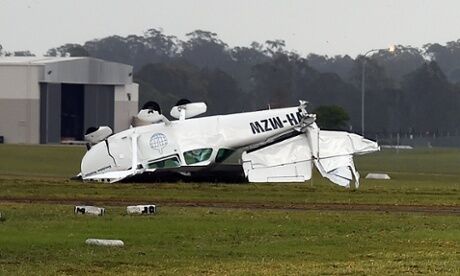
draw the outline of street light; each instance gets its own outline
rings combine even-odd
[[[385,51],[394,52],[396,49],[395,45],[391,45],[389,48],[385,49],[372,49],[368,51],[362,56],[363,58],[362,66],[361,87],[361,133],[364,138],[365,130],[365,102],[364,104],[365,96],[365,80],[366,60],[366,56],[370,54],[370,53],[377,52],[382,50]]]

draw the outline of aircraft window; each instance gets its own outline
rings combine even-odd
[[[228,158],[228,157],[234,153],[234,150],[226,149],[219,149],[217,153],[215,161],[219,163],[222,162]]]
[[[185,152],[184,153],[184,157],[186,164],[190,165],[193,164],[204,161],[208,160],[211,156],[212,152],[212,149],[210,148],[206,148],[202,149],[198,149]]]
[[[159,161],[158,161],[151,163],[148,164],[148,168],[151,169],[158,169],[175,168],[180,167],[180,162],[178,158],[178,157],[175,156],[173,157]]]

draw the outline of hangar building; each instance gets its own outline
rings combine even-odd
[[[0,140],[3,135],[4,143],[27,143],[31,144],[46,143],[60,143],[67,140],[82,140],[86,129],[92,126],[108,125],[116,132],[129,128],[132,116],[136,115],[138,110],[138,85],[132,82],[133,66],[85,57],[66,57],[62,58],[46,57],[5,57],[0,59]]]

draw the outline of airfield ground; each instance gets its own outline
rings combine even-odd
[[[312,181],[305,184],[217,184],[213,183],[113,184],[83,183],[67,179],[77,172],[85,148],[69,146],[32,146],[0,145],[0,274],[153,274],[257,274],[280,275],[304,274],[313,275],[346,274],[438,274],[460,275],[460,150],[448,149],[430,149],[402,151],[389,150],[356,158],[357,166],[362,175],[372,172],[386,172],[393,178],[387,181],[363,180],[359,190],[345,190],[330,183],[315,174]],[[157,202],[160,212],[153,216],[126,216],[124,205]],[[101,217],[73,215],[73,204],[92,204],[106,208],[106,215]],[[84,245],[86,238],[122,239],[126,245],[122,248],[103,248]]]

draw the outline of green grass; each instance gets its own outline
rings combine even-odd
[[[217,202],[263,203],[292,204],[331,203],[341,203],[418,205],[422,204],[435,205],[457,205],[460,201],[460,186],[457,179],[452,178],[445,181],[427,180],[420,179],[414,180],[407,178],[407,182],[398,179],[389,181],[365,181],[359,190],[347,190],[336,186],[317,176],[317,180],[312,184],[265,184],[261,185],[247,184],[243,185],[225,184],[183,184],[179,183],[153,184],[117,184],[83,183],[75,181],[52,179],[36,179],[0,177],[0,198],[7,199],[44,199],[83,201],[125,201],[129,202],[138,201],[158,201],[165,202],[184,201]]]
[[[63,146],[59,145],[55,146],[41,145],[14,145],[6,144],[0,146],[0,175],[40,176],[69,177],[76,175],[80,170],[80,162],[86,150],[84,146]]]
[[[270,211],[162,207],[158,214],[153,216],[126,216],[122,208],[109,208],[105,217],[90,217],[73,214],[72,206],[7,204],[2,207],[7,216],[7,220],[0,224],[0,271],[4,274],[57,274],[61,273],[76,274],[98,273],[147,274],[263,274],[280,275],[297,274],[322,275],[340,272],[344,274],[387,274],[418,273],[432,274],[438,272],[449,274],[459,273],[460,221],[458,217],[422,215],[364,213]],[[123,248],[110,249],[84,245],[86,238],[122,239],[127,245]]]
[[[304,184],[215,184],[206,183],[118,184],[84,183],[67,179],[79,172],[79,162],[85,151],[84,147],[0,145],[0,203],[0,211],[5,219],[0,222],[0,274],[34,274],[63,275],[102,274],[188,275],[192,274],[275,275],[305,274],[310,275],[352,274],[363,275],[435,274],[456,275],[460,274],[460,217],[456,215],[437,215],[410,213],[298,211],[210,208],[185,208],[173,207],[167,202],[184,201],[263,204],[267,206],[318,203],[339,203],[460,206],[460,149],[421,149],[399,152],[388,150],[356,158],[356,165],[363,176],[372,171],[389,173],[392,179],[388,181],[362,179],[361,187],[357,190],[347,190],[332,184],[315,173],[312,180]],[[162,202],[159,214],[152,216],[127,216],[124,208],[105,205],[108,213],[102,217],[77,216],[73,214],[73,206],[62,204],[13,203],[7,199],[73,200],[83,202],[115,201],[122,202]],[[84,245],[85,238],[121,238],[127,246],[121,248],[103,248]]]
[[[382,171],[390,174],[397,178],[401,175],[419,175],[431,177],[438,176],[460,176],[460,149],[452,148],[420,148],[422,149],[408,150],[400,150],[399,153],[395,150],[385,150],[375,153],[362,156],[356,158],[357,167],[362,169],[367,172],[371,171],[376,172]]]
[[[84,183],[67,180],[79,171],[79,162],[84,152],[83,147],[65,147],[1,145],[0,153],[0,198],[28,198],[86,200],[163,201],[209,201],[294,204],[313,203],[358,203],[405,204],[457,205],[460,201],[460,150],[444,149],[435,149],[402,151],[398,154],[394,151],[385,151],[356,158],[357,166],[363,176],[370,172],[388,172],[393,179],[387,181],[361,179],[361,187],[357,190],[346,190],[335,185],[315,173],[312,180],[304,184],[247,184],[243,185],[202,183],[198,184],[167,183],[163,184],[114,184]]]

